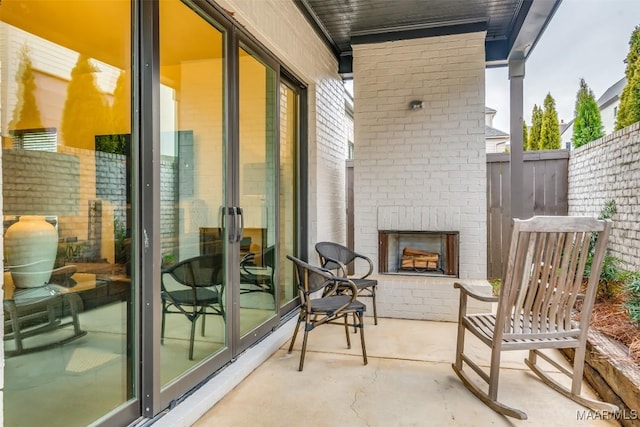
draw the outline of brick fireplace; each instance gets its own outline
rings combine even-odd
[[[379,230],[378,271],[382,274],[397,274],[458,277],[458,273],[459,233],[452,231],[443,232],[423,231],[415,231]]]
[[[379,316],[387,317],[439,320],[456,320],[459,293],[452,286],[458,280],[490,289],[486,279],[486,180],[484,75],[485,69],[484,32],[362,45],[354,45],[354,123],[355,141],[354,174],[355,250],[385,263],[377,268]],[[439,253],[438,265],[411,272],[398,268],[399,243],[410,239],[410,248]],[[413,100],[423,100],[424,108],[412,110],[409,106]],[[471,309],[486,310],[486,306],[479,303]],[[394,230],[398,235],[380,233]],[[418,238],[425,240],[419,244],[412,240]]]

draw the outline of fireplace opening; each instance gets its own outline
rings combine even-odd
[[[444,232],[438,231],[411,231],[379,230],[379,272],[385,274],[398,274],[438,276],[447,276],[458,277],[459,251],[459,233],[451,231]]]

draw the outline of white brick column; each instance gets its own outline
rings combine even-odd
[[[482,281],[486,276],[486,170],[484,113],[485,103],[485,73],[484,32],[354,46],[355,192],[355,249],[377,260],[378,256],[378,230],[393,225],[399,230],[432,231],[460,231],[460,278]],[[451,278],[414,278],[380,275],[380,311],[383,316],[452,320],[457,312],[457,291],[453,291]],[[424,101],[424,109],[410,110],[409,105],[412,100]]]

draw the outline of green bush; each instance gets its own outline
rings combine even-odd
[[[122,221],[117,218],[114,218],[114,235],[115,257],[115,263],[120,264],[126,264],[129,260],[130,254],[128,253],[127,242],[127,231]]]
[[[626,290],[628,294],[627,298],[624,304],[628,312],[630,320],[634,322],[640,326],[640,278],[636,275],[635,279],[629,282],[626,286]]]
[[[498,296],[500,292],[501,280],[500,278],[495,278],[497,279],[493,279],[489,280],[489,284],[491,285],[492,291],[492,295],[494,296]]]
[[[610,299],[619,293],[625,282],[628,281],[627,272],[621,269],[622,261],[618,258],[607,253],[603,259],[602,269],[600,274],[598,288],[598,297],[602,299]],[[608,200],[599,215],[598,219],[611,219],[617,211],[615,200]],[[595,249],[595,235],[593,235],[590,242],[589,249],[589,254],[583,278],[586,279],[590,276],[593,259],[593,253]]]
[[[605,255],[602,266],[598,287],[598,294],[600,298],[607,299],[611,299],[621,291],[622,283],[624,283],[625,272],[621,268],[622,261],[618,258],[610,255]]]

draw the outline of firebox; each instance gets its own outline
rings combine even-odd
[[[411,231],[379,230],[379,272],[385,274],[432,275],[438,275],[458,277],[459,251],[459,232],[451,231]]]

